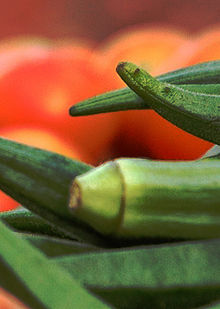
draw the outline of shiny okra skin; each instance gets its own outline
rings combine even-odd
[[[118,159],[107,163],[84,174],[76,177],[71,189],[69,206],[75,216],[84,220],[99,232],[117,237],[138,238],[142,237],[155,238],[169,238],[173,237],[187,239],[215,238],[220,236],[220,165],[218,159],[209,159],[190,162],[177,162],[155,161],[140,159]]]

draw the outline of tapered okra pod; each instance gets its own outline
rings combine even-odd
[[[220,61],[209,61],[211,62],[206,62],[163,74],[157,77],[158,81],[175,84],[186,90],[209,94],[220,94]],[[88,99],[75,105],[70,108],[70,116],[78,116],[117,111],[132,109],[142,109],[151,108],[149,104],[129,88],[125,88],[108,92]]]
[[[71,188],[69,206],[74,215],[82,219],[102,233],[121,237],[136,238],[140,237],[183,238],[194,239],[220,237],[220,164],[218,159],[209,159],[190,162],[176,162],[154,161],[142,159],[118,159],[107,163],[84,174],[76,177]]]
[[[127,83],[130,88],[143,98],[146,104],[150,104],[151,108],[153,109],[163,117],[182,129],[194,135],[214,143],[216,144],[220,144],[220,95],[212,95],[185,90],[177,86],[171,84],[160,82],[154,78],[144,70],[131,63],[122,62],[117,66],[117,71],[121,78]]]
[[[151,109],[150,103],[152,101],[149,97],[147,102],[145,101],[139,96],[134,92],[128,88],[126,89],[120,89],[105,93],[88,99],[78,103],[72,106],[70,110],[70,116],[79,116],[96,114],[103,113],[114,112],[126,110]],[[220,84],[182,84],[178,86],[178,87],[184,90],[200,93],[207,94],[215,94],[220,95]]]
[[[96,236],[93,229],[89,228],[74,218],[70,218],[68,206],[69,192],[69,187],[75,176],[90,170],[92,166],[86,164],[63,156],[52,152],[32,147],[12,141],[6,139],[0,138],[0,189],[12,197],[25,207],[42,218],[56,230],[58,230],[63,237],[88,241],[95,244],[103,243],[102,239]]]

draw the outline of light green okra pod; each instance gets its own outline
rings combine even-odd
[[[146,237],[177,238],[191,239],[214,238],[220,236],[220,166],[218,159],[210,159],[187,162],[177,162],[155,161],[143,159],[118,159],[107,163],[82,175],[77,176],[71,187],[69,206],[75,216],[81,218],[101,233],[113,235],[117,237],[134,238]]]

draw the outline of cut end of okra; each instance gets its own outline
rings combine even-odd
[[[81,194],[79,185],[76,183],[74,183],[71,188],[70,193],[70,197],[69,206],[71,210],[71,211],[75,211],[77,208],[81,206]]]
[[[111,234],[116,228],[118,224],[118,220],[121,202],[119,198],[123,191],[120,175],[117,166],[114,162],[109,162],[95,169],[93,174],[88,172],[75,179],[72,184],[70,189],[69,208],[72,215],[86,222],[98,231],[107,234]]]
[[[219,225],[220,219],[219,205],[220,193],[219,189],[220,183],[219,172],[220,168],[218,159],[212,159],[184,162],[153,161],[144,159],[130,159],[123,158],[108,162],[84,174],[77,176],[73,183],[70,197],[69,208],[74,210],[72,214],[86,223],[102,234],[125,238],[159,238],[168,239],[174,236],[181,239],[195,239],[219,237],[220,233]]]

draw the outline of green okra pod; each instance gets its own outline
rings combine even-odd
[[[45,225],[48,223],[52,227],[48,227],[48,231],[56,230],[63,237],[70,239],[75,239],[90,242],[96,245],[103,244],[103,239],[87,226],[75,218],[70,218],[68,207],[69,189],[74,177],[91,169],[93,167],[82,162],[68,158],[58,154],[22,144],[2,138],[0,138],[0,189],[16,200],[25,207],[45,220]],[[19,224],[18,220],[12,218],[12,225]],[[5,221],[10,221],[10,218],[5,218]]]
[[[10,211],[2,212],[0,214],[0,219],[1,219],[10,226],[14,230],[21,233],[29,233],[33,235],[44,235],[52,237],[63,238],[68,238],[67,235],[52,225],[50,224],[44,219],[38,215],[36,215],[32,212],[26,209],[25,208],[21,209],[18,208]]]
[[[68,217],[68,212],[64,209],[67,202],[66,198],[68,191],[68,185],[75,176],[85,172],[92,168],[91,166],[49,151],[47,151],[32,147],[2,138],[0,138],[0,186],[2,190],[9,194],[21,203],[21,204],[31,197],[32,201],[39,205],[38,209],[47,212],[58,214],[63,218]],[[32,207],[28,208],[33,211]]]
[[[119,159],[111,161],[75,178],[71,188],[69,206],[75,216],[85,221],[98,231],[104,234],[110,234],[116,237],[135,238],[146,237],[151,238],[169,238],[173,237],[187,239],[215,238],[220,236],[220,165],[218,159],[210,159],[187,162],[177,162],[155,161],[143,159]]]
[[[27,240],[34,246],[49,257],[66,256],[72,254],[77,254],[91,252],[100,251],[100,248],[94,246],[89,244],[71,240],[57,238],[55,237],[49,237],[47,236],[18,233],[17,234],[19,237]]]
[[[20,237],[12,231],[0,220],[0,274],[0,286],[8,290],[31,308],[36,309],[84,308],[101,308],[99,309],[109,308],[109,306],[89,293],[66,271],[59,265],[54,263],[38,250],[31,245],[26,239]]]
[[[152,98],[148,98],[147,102],[145,101],[139,96],[129,88],[120,89],[108,92],[88,99],[78,103],[70,108],[70,116],[79,116],[96,114],[103,113],[122,111],[129,110],[147,109],[151,109],[150,103]],[[215,95],[213,94],[220,95],[220,84],[182,84],[177,86],[182,89],[194,92]]]
[[[196,92],[202,92],[210,94],[220,94],[220,61],[210,61],[166,73],[157,77],[159,81],[168,83],[177,84],[182,88]],[[136,94],[128,88],[124,88],[117,90],[108,92],[83,101],[75,105],[70,108],[70,116],[79,116],[118,111],[132,109],[141,109],[152,108],[144,102],[143,99]],[[209,85],[202,85],[207,84]]]
[[[175,125],[188,132],[196,136],[217,144],[220,144],[220,95],[212,95],[185,90],[178,86],[158,81],[145,71],[134,64],[123,62],[117,66],[117,71],[120,76],[129,86],[135,92],[160,115]]]
[[[178,309],[189,309],[204,305],[220,299],[220,265],[219,261],[220,257],[220,239],[211,239],[213,240],[188,241],[147,246],[138,246],[127,248],[123,248],[99,252],[91,252],[80,255],[71,255],[62,257],[58,257],[54,259],[57,263],[67,269],[81,284],[94,293],[107,301],[116,308],[123,308],[130,309],[144,308],[163,309],[167,308]]]
[[[219,229],[220,217],[219,205],[220,191],[220,169],[219,160],[214,158],[188,162],[165,162],[136,159],[121,159],[109,162],[95,169],[82,163],[45,151],[0,138],[0,188],[52,225],[67,238],[82,240],[98,246],[106,246],[106,238],[100,234],[108,235],[115,239],[146,237],[153,238],[193,238],[202,238],[219,237],[220,233]],[[72,216],[70,210],[74,212]]]
[[[166,73],[159,76],[158,79],[161,81],[177,84],[216,84],[220,83],[220,60],[213,60],[215,61],[210,61],[201,63],[184,68],[183,68]]]

